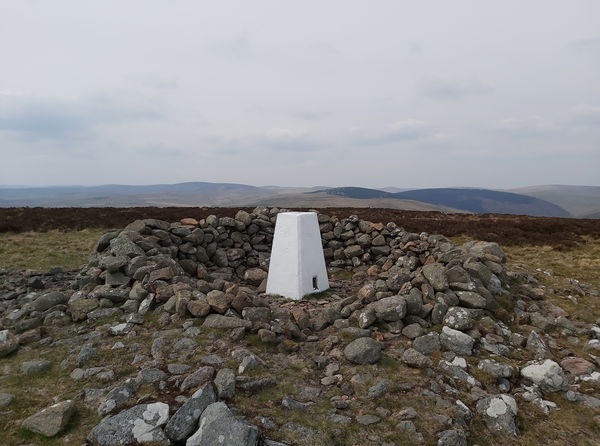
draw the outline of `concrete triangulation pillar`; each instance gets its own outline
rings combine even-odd
[[[266,293],[275,294],[297,300],[307,295],[327,290],[329,286],[317,214],[313,212],[287,212],[278,214],[276,224],[269,266]]]

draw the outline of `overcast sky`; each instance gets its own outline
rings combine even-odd
[[[344,0],[262,1],[0,0],[0,184],[54,185],[59,184],[145,184],[193,181],[230,182],[253,184],[400,187],[477,186],[503,188],[540,184],[600,184],[600,1],[505,0],[501,1],[358,1]]]

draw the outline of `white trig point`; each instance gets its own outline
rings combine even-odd
[[[269,266],[266,293],[275,294],[297,300],[306,295],[323,291],[329,288],[325,262],[317,216],[315,212],[287,212],[278,214],[276,224]]]

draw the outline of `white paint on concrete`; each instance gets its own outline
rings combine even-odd
[[[269,267],[266,290],[268,294],[275,294],[297,300],[307,295],[327,290],[329,285],[317,216],[315,212],[288,212],[278,214],[275,230]]]

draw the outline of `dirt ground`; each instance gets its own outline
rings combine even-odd
[[[330,216],[345,217],[354,214],[374,222],[394,222],[412,232],[440,233],[450,237],[466,236],[481,240],[494,241],[506,245],[548,245],[560,249],[584,242],[584,236],[600,238],[600,220],[520,216],[501,214],[447,214],[439,212],[410,211],[376,208],[323,208],[318,210]],[[252,208],[164,207],[103,208],[0,208],[0,232],[15,232],[61,230],[79,230],[87,228],[120,228],[137,219],[154,218],[170,221],[176,221],[184,217],[203,218],[211,214],[233,217],[240,208],[250,212]]]

